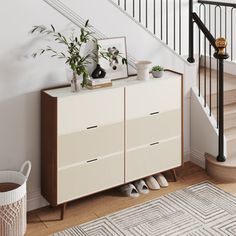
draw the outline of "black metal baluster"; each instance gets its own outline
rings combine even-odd
[[[220,37],[222,37],[222,10],[221,6],[219,6],[220,8]]]
[[[201,31],[199,27],[199,48],[198,46],[199,52],[198,51],[199,55],[199,61],[198,76],[198,95],[200,98],[201,94]],[[201,9],[202,3],[199,7],[199,16],[201,19]]]
[[[148,1],[146,0],[146,28],[148,28]]]
[[[135,0],[133,0],[133,16],[135,19]]]
[[[217,67],[216,71],[217,75],[217,89],[216,87],[217,93],[216,92],[217,99],[217,128],[219,128],[219,61],[217,58]]]
[[[182,7],[181,0],[179,0],[179,53],[181,56],[182,52],[182,44],[181,46],[182,40]]]
[[[233,61],[234,57],[233,52],[234,48],[233,44],[234,40],[233,42],[234,38],[234,29],[233,31],[234,27],[233,29],[234,23],[234,18],[233,14],[234,8],[232,8],[231,11],[231,61]]]
[[[139,0],[139,21],[141,24],[141,12],[142,14],[141,9],[141,0]]]
[[[211,117],[212,113],[212,47],[210,43],[209,44],[209,110],[210,110],[209,114]],[[211,33],[211,5],[209,5],[209,30]]]
[[[124,9],[126,12],[127,8],[127,4],[126,0],[124,0]]]
[[[169,42],[169,34],[168,30],[169,24],[169,18],[168,5],[169,5],[168,0],[166,0],[166,43],[168,46]]]
[[[207,86],[206,69],[207,71],[206,58],[206,36],[204,36],[204,106],[205,108],[207,103],[206,102],[207,97],[206,96]],[[206,26],[206,7],[207,6],[203,5],[204,6],[203,10],[204,8],[204,23]]]
[[[225,38],[227,41],[227,8],[225,5]],[[226,49],[226,54],[227,52],[227,47]]]
[[[118,4],[120,7],[120,0],[118,0]]]
[[[210,44],[209,49],[209,58],[210,56],[209,61],[209,104],[210,114],[209,114],[211,117],[212,113],[212,47]]]
[[[198,76],[198,91],[199,91],[198,95],[200,98],[201,92],[201,32],[199,28],[199,61]]]
[[[156,0],[153,0],[153,14],[154,18],[153,19],[153,31],[155,35],[156,33]]]
[[[161,3],[160,10],[161,8],[160,21],[161,35],[161,40],[163,40],[163,0],[161,0],[160,5]]]
[[[173,0],[173,26],[174,26],[173,31],[173,35],[174,39],[173,42],[174,46],[173,44],[174,48],[174,52],[176,49],[176,7],[175,0]]]
[[[194,58],[194,31],[193,10],[193,0],[189,0],[189,53],[187,61],[191,63],[194,63],[195,59]],[[200,12],[200,9],[201,5],[200,5],[199,10]]]

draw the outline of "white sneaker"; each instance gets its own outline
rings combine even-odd
[[[158,174],[154,176],[156,180],[159,184],[160,186],[164,188],[167,187],[168,187],[169,183],[168,185],[168,182],[165,177],[161,174]]]
[[[160,185],[159,184],[153,176],[150,176],[144,179],[148,187],[153,190],[159,190],[160,189]]]
[[[138,180],[134,182],[134,184],[137,189],[139,193],[144,194],[148,194],[149,192],[148,186],[146,185],[145,181],[141,179],[142,180]]]
[[[125,195],[126,196],[130,197],[135,198],[139,197],[140,195],[138,191],[134,185],[130,183],[124,185],[123,184],[120,188],[121,193]]]

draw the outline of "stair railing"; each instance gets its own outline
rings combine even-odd
[[[185,42],[183,42],[183,34],[182,30],[184,26],[183,17],[184,7],[188,8],[187,6],[183,5],[183,0],[114,0],[112,1],[134,18],[138,22],[143,25],[146,29],[161,40],[177,53],[180,55],[184,55],[187,54],[187,50],[185,51],[183,45],[185,45]]]
[[[211,49],[213,47],[215,50],[214,56],[217,61],[217,105],[216,103],[217,109],[217,119],[218,137],[219,135],[218,144],[218,152],[217,161],[222,162],[226,160],[224,153],[224,60],[228,59],[229,57],[226,51],[227,43],[225,38],[221,37],[216,39],[211,33],[204,23],[201,19],[196,12],[193,11],[193,0],[189,0],[189,55],[188,60],[191,64],[195,61],[194,56],[194,24],[198,25],[199,33],[199,54],[201,54],[200,45],[201,47],[201,32],[204,36],[204,83],[203,87],[204,91],[204,105],[206,108],[207,98],[207,93],[206,88],[207,90],[206,71],[206,40],[208,40],[210,45],[209,50],[209,57],[211,58]],[[209,86],[210,90],[209,96],[210,100],[210,117],[211,115],[211,96],[212,98],[211,89],[211,67],[210,69],[210,78],[209,82],[210,82]],[[201,94],[201,74],[199,69],[199,82],[198,80],[199,97]],[[200,68],[201,61],[199,59],[199,67]],[[211,60],[210,58],[210,64]]]

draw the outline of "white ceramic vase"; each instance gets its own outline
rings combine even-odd
[[[152,63],[151,61],[139,61],[136,63],[137,73],[137,79],[140,80],[146,80],[150,79],[150,67]]]

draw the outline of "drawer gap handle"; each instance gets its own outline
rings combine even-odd
[[[160,113],[158,112],[154,112],[150,113],[150,115],[156,115]]]
[[[87,163],[89,163],[97,161],[99,159],[91,159],[93,160],[88,160]]]
[[[94,126],[87,127],[88,130],[91,129],[97,128],[99,126],[96,125]]]
[[[151,143],[150,146],[158,145],[160,143],[158,142],[153,142],[155,143]]]

